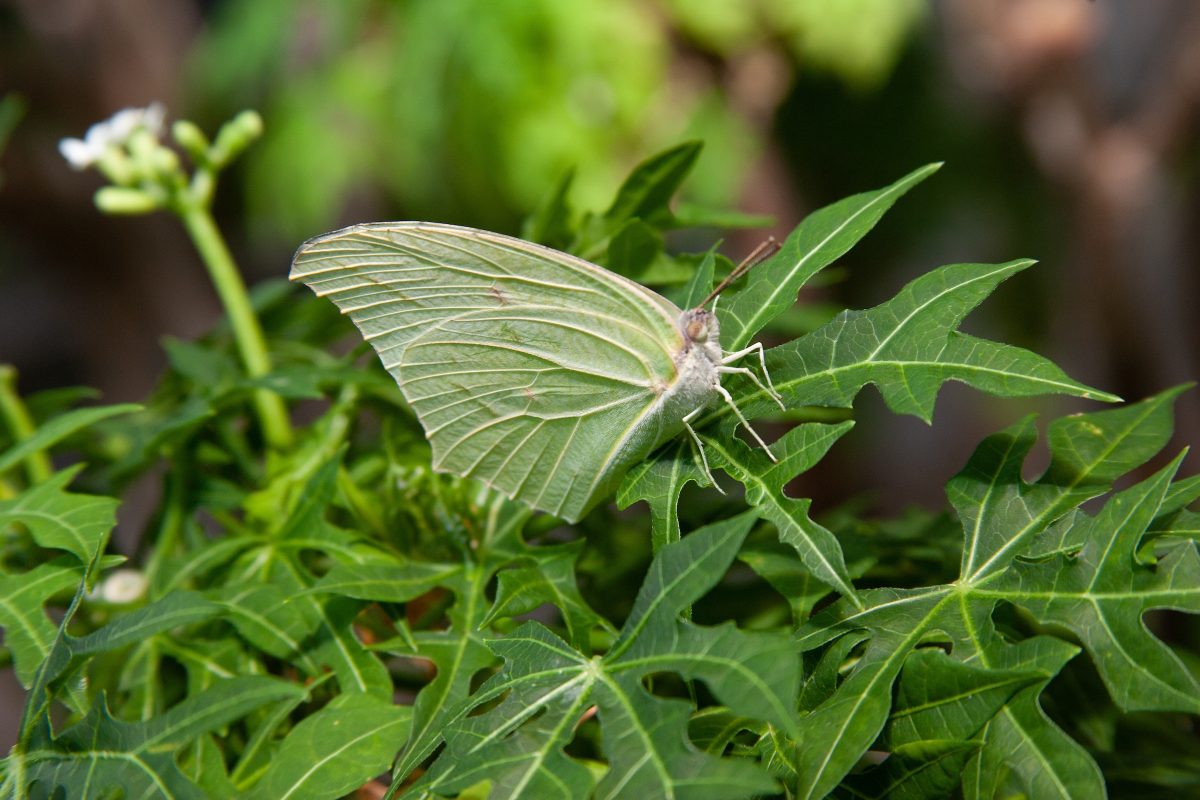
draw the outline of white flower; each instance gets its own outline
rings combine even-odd
[[[154,103],[145,108],[130,108],[121,110],[108,119],[91,125],[83,139],[67,138],[60,140],[59,151],[74,169],[82,170],[96,163],[110,148],[123,146],[138,130],[147,130],[156,136],[160,134],[165,118],[165,109],[160,103]]]
[[[118,143],[123,143],[135,132],[140,129],[146,129],[157,136],[161,131],[165,116],[165,109],[160,103],[154,103],[145,108],[130,108],[121,110],[107,121],[109,128],[107,132],[108,136]]]
[[[89,166],[97,160],[100,154],[86,141],[74,138],[65,138],[59,141],[59,151],[74,169],[81,170]]]
[[[145,593],[148,587],[148,581],[145,575],[137,569],[117,569],[104,579],[95,589],[92,594],[105,602],[116,605],[128,604],[141,598]]]

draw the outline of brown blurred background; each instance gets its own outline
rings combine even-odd
[[[298,241],[348,222],[394,218],[435,219],[511,231],[567,168],[577,168],[576,207],[600,208],[629,166],[659,148],[691,136],[708,141],[686,200],[771,214],[784,234],[809,210],[855,191],[881,186],[925,161],[947,160],[944,170],[904,200],[845,262],[844,280],[805,299],[857,307],[882,302],[910,278],[941,263],[1037,257],[1042,264],[1005,287],[966,323],[967,330],[1042,351],[1083,381],[1135,399],[1200,375],[1196,277],[1200,98],[1200,4],[1192,0],[656,0],[489,0],[393,1],[10,0],[0,4],[0,94],[18,96],[25,110],[0,160],[0,359],[18,366],[24,391],[79,384],[98,387],[107,401],[134,400],[146,394],[163,364],[161,336],[195,337],[214,323],[218,304],[180,227],[167,216],[111,218],[90,203],[99,176],[70,170],[56,144],[122,107],[162,100],[172,118],[189,117],[209,129],[245,106],[262,111],[267,134],[225,180],[219,195],[219,218],[250,281],[282,277]],[[811,487],[820,507],[868,489],[884,508],[941,503],[941,487],[982,436],[1031,409],[1054,413],[1087,407],[1062,401],[1000,402],[951,386],[940,401],[934,428],[888,415],[872,391],[859,400],[860,427]],[[1200,441],[1200,398],[1192,393],[1180,405],[1180,441]],[[755,230],[728,237],[727,251],[744,253],[764,235]]]

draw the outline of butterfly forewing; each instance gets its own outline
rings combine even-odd
[[[306,243],[298,253],[291,273],[348,314],[373,345],[416,412],[432,445],[435,468],[479,479],[538,508],[575,520],[657,439],[661,423],[653,413],[656,400],[675,378],[674,357],[683,344],[676,322],[680,310],[661,297],[632,282],[572,256],[495,234],[427,223],[389,223],[353,227]]]

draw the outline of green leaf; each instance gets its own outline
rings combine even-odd
[[[534,563],[530,566],[502,569],[498,574],[498,583],[494,604],[480,625],[487,626],[500,617],[514,617],[531,612],[543,605],[553,605],[561,611],[572,644],[583,652],[590,652],[590,633],[595,626],[613,630],[611,624],[589,607],[580,594],[575,566],[585,543],[581,540],[560,546],[532,548]]]
[[[405,602],[426,593],[435,587],[451,585],[466,568],[463,564],[424,562],[410,562],[402,565],[362,564],[355,565],[341,564],[336,566],[312,586],[309,592],[336,594],[359,599],[389,602]]]
[[[205,734],[198,737],[193,744],[186,748],[178,760],[181,771],[209,797],[233,797],[238,795],[237,788],[228,777],[222,749],[213,734]]]
[[[591,701],[589,684],[584,673],[589,662],[545,628],[534,623],[526,623],[504,640],[495,644],[496,652],[510,661],[505,671],[482,686],[476,695],[499,696],[505,691],[512,693],[491,712],[451,724],[446,734],[446,749],[427,773],[422,785],[440,794],[455,793],[486,779],[492,784],[491,798],[569,798],[583,800],[591,796],[595,780],[587,768],[561,752],[574,726]]]
[[[1026,571],[1050,568],[1016,560],[1032,539],[1061,518],[1069,525],[1084,524],[1076,505],[1108,489],[1114,479],[1153,456],[1170,433],[1169,404],[1173,391],[1130,407],[1069,417],[1051,425],[1051,468],[1032,486],[1021,479],[1021,464],[1033,441],[1029,421],[986,440],[948,488],[964,530],[963,574],[954,584],[909,590],[879,589],[860,593],[858,604],[844,598],[814,616],[796,635],[801,651],[816,650],[849,635],[866,644],[843,680],[807,716],[795,742],[771,745],[770,755],[798,798],[817,798],[831,792],[882,732],[892,706],[891,688],[908,654],[926,639],[950,640],[952,657],[992,670],[1035,670],[1042,678],[1016,694],[983,730],[981,751],[971,759],[966,794],[990,798],[1001,788],[1040,797],[1100,797],[1103,791],[1099,771],[1089,755],[1048,719],[1037,703],[1043,686],[1078,650],[1054,638],[1039,637],[1010,644],[997,632],[992,614],[1001,601],[1022,605],[1056,597],[1055,586],[1063,584],[1069,605],[1071,580],[1058,574],[1042,574],[1030,598],[1030,583],[1019,580]],[[1136,641],[1150,654],[1151,666],[1131,687],[1146,696],[1146,680],[1174,681],[1176,691],[1185,685],[1171,656],[1143,632],[1130,639],[1128,632],[1140,630],[1143,610],[1161,603],[1155,593],[1170,584],[1176,569],[1185,586],[1194,554],[1191,543],[1156,568],[1145,564],[1140,573],[1131,569],[1136,544],[1159,504],[1147,500],[1148,507],[1122,536],[1125,581],[1134,582],[1121,591],[1139,598],[1113,607],[1105,622],[1123,633],[1123,639],[1106,641],[1097,628],[1090,631],[1089,650],[1102,673],[1118,648]],[[1085,564],[1061,555],[1057,568],[1092,576]],[[1158,500],[1165,494],[1169,477],[1159,475]],[[1183,606],[1190,606],[1190,591],[1184,591]]]
[[[1049,361],[1030,352],[969,337],[954,330],[965,315],[992,292],[999,282],[1032,263],[1015,262],[1003,265],[956,265],[942,268],[911,283],[895,299],[868,311],[846,312],[817,331],[766,352],[768,370],[789,406],[821,406],[850,407],[856,395],[869,382],[877,385],[891,409],[930,420],[937,393],[946,380],[959,380],[986,391],[1007,396],[1057,392],[1109,400],[1117,399],[1071,380]],[[788,453],[776,465],[732,436],[737,422],[724,406],[699,421],[702,426],[720,420],[715,433],[702,433],[711,462],[747,486],[747,499],[780,529],[781,538],[794,546],[813,576],[840,592],[854,594],[840,549],[831,533],[807,518],[808,501],[784,498],[781,488],[801,470],[811,467],[828,449],[816,448],[793,465]],[[678,495],[688,480],[700,481],[698,467],[690,466],[681,444],[664,449],[629,473],[617,497],[623,507],[643,497],[651,503],[655,537],[669,540],[677,526]],[[774,402],[744,378],[729,383],[743,413],[752,418],[775,410]],[[772,447],[773,452],[792,448],[787,436]]]
[[[227,621],[236,628],[241,637],[266,653],[279,658],[296,660],[309,674],[316,674],[320,669],[305,650],[309,638],[317,629],[317,620],[311,615],[305,615],[298,606],[288,602],[290,598],[281,587],[270,583],[254,583],[249,585],[229,586],[212,593],[211,598],[223,605],[228,612]]]
[[[134,404],[119,404],[117,405],[83,408],[70,411],[55,417],[42,425],[29,437],[0,453],[0,473],[4,473],[31,453],[47,450],[54,445],[73,434],[107,418],[140,410],[141,406]]]
[[[304,698],[294,698],[280,701],[268,710],[264,709],[247,722],[247,741],[238,757],[236,765],[228,777],[230,781],[239,789],[243,789],[252,784],[268,769],[281,743],[276,738],[277,732],[289,726],[289,718]],[[310,692],[320,685],[321,680],[308,685]]]
[[[1051,721],[1039,704],[1038,698],[1045,686],[1079,650],[1065,642],[1042,635],[996,652],[988,659],[990,667],[1003,670],[1034,670],[1042,673],[1039,681],[1017,693],[1001,712],[986,725],[982,733],[983,744],[979,753],[967,764],[962,777],[963,796],[971,800],[982,800],[1022,793],[1027,797],[1072,799],[1082,797],[1106,797],[1103,776],[1087,751]]]
[[[799,676],[799,663],[786,639],[772,634],[749,634],[728,625],[708,629],[679,619],[680,612],[709,590],[727,569],[753,522],[753,514],[744,514],[697,531],[658,552],[621,634],[605,656],[588,659],[537,623],[527,623],[512,634],[489,643],[506,664],[504,670],[481,686],[447,733],[447,747],[422,781],[424,788],[441,793],[458,791],[486,777],[493,782],[493,797],[559,797],[678,796],[747,797],[772,791],[774,783],[748,760],[718,757],[698,751],[687,738],[689,703],[648,694],[642,682],[647,674],[669,672],[704,681],[721,703],[790,729]],[[586,768],[563,752],[584,709],[596,705],[609,769],[593,793],[593,780]],[[500,704],[476,716],[462,717],[469,708],[503,698]]]
[[[684,202],[679,202],[674,211],[674,226],[682,228],[701,228],[705,227],[734,229],[757,228],[769,227],[775,223],[775,217],[768,215],[749,213],[735,210],[715,209],[698,206]]]
[[[66,631],[84,595],[87,581],[81,580],[71,603],[29,688],[21,725],[21,741],[25,742],[36,735],[48,736],[48,721],[46,717],[55,688],[62,685],[78,666],[89,658],[136,644],[157,633],[191,623],[207,620],[219,613],[221,607],[192,592],[174,592],[148,605],[116,619],[88,635],[80,637],[70,636]],[[98,554],[92,563],[97,564],[101,561]]]
[[[686,310],[694,308],[711,293],[714,282],[714,277],[717,254],[715,247],[705,253],[702,259],[697,266],[683,294],[679,299],[679,307]]]
[[[633,608],[609,655],[619,654],[647,628],[674,618],[709,590],[728,568],[752,524],[752,515],[745,513],[737,517],[704,527],[661,551],[655,558],[634,602]]]
[[[691,715],[688,725],[688,735],[693,744],[705,752],[714,755],[719,755],[725,752],[741,732],[749,732],[761,734],[765,726],[758,720],[737,714],[730,709],[718,706],[703,709]]]
[[[999,265],[961,264],[939,268],[911,282],[894,299],[866,311],[846,311],[816,331],[766,352],[767,366],[776,388],[789,406],[819,406],[850,407],[855,396],[867,383],[875,384],[892,412],[915,415],[928,423],[940,385],[954,379],[994,395],[1011,397],[1056,393],[1109,401],[1120,399],[1072,380],[1050,361],[1027,350],[971,337],[955,330],[963,318],[1007,278],[1032,265],[1032,261],[1017,261]],[[775,408],[773,401],[757,390],[743,394],[742,411],[750,418]]]
[[[692,443],[685,441],[677,441],[664,446],[657,454],[635,466],[624,477],[616,497],[617,506],[623,509],[640,500],[647,500],[651,513],[651,535],[654,552],[672,542],[679,541],[681,536],[677,502],[688,481],[701,485],[708,485],[708,479],[699,464]]]
[[[494,655],[476,629],[486,610],[483,596],[473,603],[464,592],[463,599],[451,611],[452,630],[445,632],[420,631],[411,635],[417,646],[414,651],[404,637],[380,643],[374,647],[397,655],[424,658],[436,665],[436,676],[420,690],[413,705],[412,732],[393,773],[393,783],[402,780],[433,753],[446,733],[447,721],[455,716],[458,708],[470,693],[471,680],[478,672],[494,663]],[[474,627],[466,627],[474,621]]]
[[[783,492],[785,485],[797,475],[815,465],[835,442],[854,425],[850,421],[839,425],[807,424],[795,427],[771,446],[776,459],[774,463],[760,450],[753,450],[735,437],[704,437],[710,464],[722,469],[746,487],[746,500],[753,505],[761,517],[775,525],[781,541],[792,546],[813,576],[846,597],[854,598],[855,592],[845,565],[840,546],[830,531],[810,519],[808,512],[812,500],[788,498]]]
[[[310,655],[316,662],[332,667],[342,693],[366,693],[381,699],[390,699],[393,689],[390,674],[381,661],[357,639],[352,624],[363,604],[351,598],[337,597],[321,600],[304,592],[308,578],[304,575],[301,567],[290,559],[279,559],[274,577],[278,584],[293,594],[293,602],[299,612],[306,617],[306,624],[314,627],[315,631],[306,644]]]
[[[634,218],[625,223],[612,237],[609,243],[604,265],[614,272],[646,282],[646,273],[663,252],[664,242],[657,230],[639,219]]]
[[[568,249],[574,237],[574,232],[571,222],[572,215],[568,196],[574,177],[574,170],[569,170],[564,174],[550,194],[546,196],[533,213],[524,221],[521,231],[521,238],[564,251]]]
[[[1052,522],[1086,500],[1104,493],[1115,479],[1148,460],[1165,445],[1172,432],[1172,402],[1182,389],[1172,389],[1136,404],[1097,413],[1067,417],[1054,421],[1047,430],[1052,460],[1044,475],[1030,485],[1021,478],[1021,468],[1036,439],[1031,417],[986,439],[976,450],[965,468],[947,484],[947,494],[968,533],[960,573],[977,581],[1010,564],[1016,555],[1040,556],[1079,545],[1062,539],[1071,526],[1055,531],[1046,529]]]
[[[668,149],[650,158],[638,165],[620,187],[612,204],[605,214],[606,220],[614,226],[634,218],[650,221],[661,219],[665,215],[669,215],[668,203],[692,168],[702,148],[701,142],[688,142]]]
[[[891,706],[891,688],[909,652],[919,644],[930,620],[938,620],[947,602],[947,592],[927,591],[874,590],[861,593],[862,611],[844,599],[815,616],[798,633],[801,650],[813,649],[846,630],[868,629],[872,634],[860,659],[834,692],[804,718],[804,725],[792,749],[778,754],[794,777],[792,792],[799,798],[819,798],[829,793],[867,750],[884,726]]]
[[[812,213],[788,236],[779,252],[751,272],[745,285],[730,291],[718,311],[723,339],[727,351],[739,350],[745,347],[764,326],[795,303],[798,291],[816,274],[845,253],[865,235],[900,196],[940,168],[941,164],[931,164],[913,172],[886,188],[853,196]]]
[[[81,468],[77,467],[59,472],[47,480],[28,489],[11,499],[0,501],[0,525],[19,523],[26,527],[37,544],[43,547],[64,550],[73,554],[84,564],[90,563],[97,552],[102,549],[116,520],[115,514],[119,501],[112,498],[70,493],[64,490]]]
[[[224,610],[197,593],[186,591],[173,592],[150,604],[118,618],[96,631],[85,636],[70,639],[70,651],[74,658],[90,656],[138,643],[151,635],[177,627],[210,619]]]
[[[287,735],[262,778],[256,782],[246,797],[272,800],[337,798],[345,796],[387,770],[409,733],[412,709],[365,695],[343,695],[319,711],[305,718]]]
[[[920,799],[951,796],[961,780],[963,768],[983,743],[976,736],[1019,690],[1040,680],[1038,672],[993,670],[955,661],[938,649],[917,649],[905,662],[886,734],[889,757],[881,766],[851,778],[843,785],[853,797]]]
[[[165,337],[162,343],[170,364],[173,370],[190,381],[202,392],[211,396],[217,389],[234,383],[240,376],[241,370],[233,354],[201,343],[185,341],[172,337]]]
[[[413,706],[412,735],[393,772],[393,787],[431,755],[441,742],[449,721],[455,718],[470,693],[471,681],[478,671],[493,664],[495,660],[482,627],[489,610],[485,591],[496,570],[525,556],[529,549],[521,539],[521,532],[532,511],[496,493],[481,494],[484,526],[475,550],[476,561],[442,585],[456,596],[447,613],[450,624],[448,630],[422,631],[375,645],[376,649],[429,659],[436,665],[436,675],[418,694]],[[411,650],[410,640],[415,640],[417,647]]]
[[[949,798],[961,780],[962,769],[978,748],[979,742],[964,742],[951,739],[921,740],[899,747],[889,754],[884,766],[847,781],[834,796],[868,800],[928,800],[932,798]]]
[[[30,797],[51,797],[59,788],[69,797],[92,798],[120,789],[126,797],[202,798],[206,795],[177,768],[175,752],[202,734],[217,730],[265,704],[304,695],[302,688],[273,678],[251,676],[228,679],[187,698],[165,713],[142,722],[132,723],[112,718],[103,695],[83,720],[67,729],[50,743],[20,754]]]
[[[887,742],[894,748],[926,740],[945,739],[968,741],[1007,703],[1014,694],[1044,678],[1041,673],[1017,670],[998,670],[954,660],[938,648],[922,648],[909,655],[902,670],[897,695],[886,732]]]
[[[1057,555],[1042,563],[1017,562],[1009,572],[986,587],[1021,605],[1043,623],[1060,625],[1073,631],[1090,654],[1114,701],[1124,710],[1176,710],[1200,714],[1200,682],[1178,655],[1146,629],[1141,617],[1153,607],[1200,613],[1200,555],[1192,543],[1175,549],[1156,565],[1139,564],[1135,556],[1140,541],[1155,516],[1183,454],[1153,477],[1111,498],[1094,518],[1081,512],[1072,519],[1072,528],[1081,529],[1066,536],[1084,543],[1077,556]]]
[[[78,586],[83,578],[83,567],[72,558],[62,557],[23,573],[8,575],[0,574],[0,626],[4,631],[4,644],[12,656],[15,674],[22,685],[29,689],[38,667],[48,656],[57,628],[42,611],[49,599]]]
[[[127,451],[113,463],[110,469],[112,481],[120,483],[146,470],[158,459],[179,447],[216,416],[217,410],[209,398],[192,395],[177,403],[151,405],[139,413],[113,423],[111,429],[113,435],[127,442]]]

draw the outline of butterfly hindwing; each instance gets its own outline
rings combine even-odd
[[[675,322],[680,312],[666,300],[630,281],[566,254],[491,233],[424,223],[389,223],[354,227],[307,242],[297,254],[291,276],[334,300],[370,341],[415,410],[433,446],[434,464],[437,469],[480,479],[511,496],[569,519],[577,519],[626,467],[657,440],[662,421],[654,413],[656,400],[675,377],[674,355],[683,343]]]

